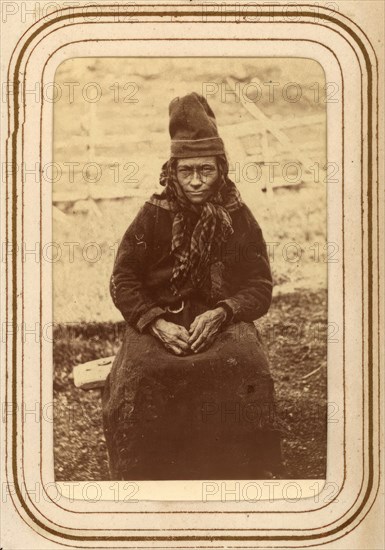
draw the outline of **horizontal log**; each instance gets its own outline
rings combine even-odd
[[[148,198],[156,189],[136,188],[129,188],[126,186],[121,188],[107,187],[100,187],[90,191],[89,193],[87,189],[83,191],[78,190],[74,191],[60,191],[52,193],[52,202],[55,203],[76,202],[80,200],[85,200],[89,199],[98,200],[104,200],[124,198]]]

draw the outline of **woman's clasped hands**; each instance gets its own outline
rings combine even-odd
[[[159,318],[153,321],[150,327],[150,332],[160,340],[168,351],[180,356],[187,355],[191,353],[198,353],[206,349],[211,346],[225,321],[227,316],[225,309],[219,306],[218,308],[204,312],[196,317],[188,330],[184,327],[168,321],[162,318]]]

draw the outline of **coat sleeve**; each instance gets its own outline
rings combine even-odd
[[[148,260],[151,253],[155,217],[148,206],[144,205],[126,231],[119,246],[110,282],[110,292],[115,306],[119,309],[127,323],[142,333],[150,323],[165,312],[164,308],[159,307],[144,287],[143,282],[147,270]]]
[[[217,303],[217,306],[223,306],[228,314],[228,320],[233,322],[244,321],[253,321],[266,314],[271,304],[273,283],[269,260],[266,246],[261,229],[249,209],[246,206],[237,229],[239,236],[236,242],[235,249],[227,252],[237,255],[234,270],[232,274],[233,284],[235,291],[230,297]]]

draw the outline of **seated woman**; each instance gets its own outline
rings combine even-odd
[[[274,388],[268,365],[254,321],[269,311],[272,294],[272,280],[266,248],[261,229],[229,177],[223,141],[218,135],[215,117],[206,100],[195,93],[173,99],[170,105],[171,158],[163,167],[160,182],[165,188],[161,194],[154,194],[143,206],[123,237],[117,255],[110,286],[113,300],[128,324],[122,345],[117,355],[103,393],[103,417],[112,478],[118,480],[204,479],[245,479],[268,478],[279,473],[281,467],[280,440],[274,416]]]

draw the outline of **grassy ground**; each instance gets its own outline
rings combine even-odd
[[[326,320],[325,315],[327,295],[323,289],[316,292],[303,291],[276,296],[268,315],[257,323],[263,338],[270,361],[272,373],[275,380],[278,409],[283,428],[282,447],[287,477],[293,479],[324,478],[326,470]],[[98,324],[94,323],[71,327],[57,326],[55,335],[54,360],[56,365],[54,386],[55,402],[55,474],[57,480],[108,480],[108,467],[106,446],[102,430],[100,390],[84,392],[75,388],[71,379],[72,366],[78,363],[114,354],[118,349],[124,329],[123,323]],[[310,378],[303,377],[319,368]]]

